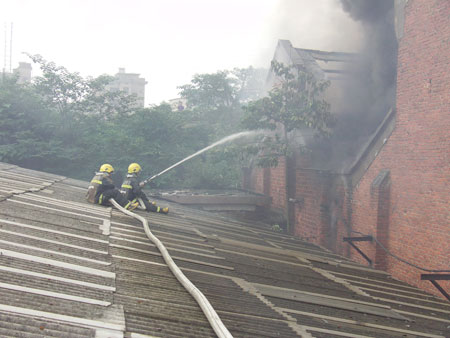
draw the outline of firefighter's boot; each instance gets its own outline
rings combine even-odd
[[[134,210],[139,206],[139,202],[130,202],[125,205],[125,209],[130,210],[128,211],[132,211]]]
[[[163,207],[165,208],[158,207],[157,212],[159,213],[168,214],[169,210],[169,208],[167,207]]]

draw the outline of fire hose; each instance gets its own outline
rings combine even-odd
[[[118,204],[114,199],[108,200],[120,211],[142,222],[146,235],[156,246],[162,255],[164,260],[173,274],[182,285],[191,295],[197,302],[210,324],[216,334],[220,338],[232,338],[231,334],[225,326],[216,312],[205,296],[203,294],[182,272],[175,263],[162,243],[157,237],[153,235],[149,228],[147,220],[143,217],[127,210]]]
[[[240,137],[254,135],[261,133],[261,131],[243,131],[245,132],[240,132],[226,137],[206,147],[187,157],[178,162],[155,175],[146,179],[140,183],[141,188],[142,187],[149,182],[170,170],[185,162],[186,161],[191,159],[201,154],[206,151],[215,147],[219,145],[233,140]]]

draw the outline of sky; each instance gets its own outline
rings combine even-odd
[[[148,83],[146,87],[146,106],[179,97],[177,87],[189,83],[195,74],[208,73],[240,67],[269,67],[278,39],[289,39],[295,47],[337,51],[356,51],[362,39],[361,27],[342,10],[339,0],[0,0],[1,47],[0,68],[10,69],[11,29],[12,22],[12,68],[16,68],[19,62],[31,62],[23,52],[42,55],[46,59],[84,76],[115,75],[121,67],[127,72],[140,74]],[[40,75],[35,65],[32,75]]]

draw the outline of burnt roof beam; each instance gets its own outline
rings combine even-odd
[[[341,52],[329,52],[317,50],[305,49],[299,48],[295,49],[300,50],[309,53],[314,59],[323,61],[327,62],[331,61],[338,62],[351,62],[355,61],[358,57],[358,54]]]

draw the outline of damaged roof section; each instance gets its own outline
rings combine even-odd
[[[348,76],[351,67],[347,66],[359,61],[360,57],[358,54],[353,53],[324,51],[300,48],[295,48],[289,40],[284,40],[280,39],[275,50],[273,60],[288,65],[293,65],[302,66],[314,75],[316,79],[321,81],[328,80],[336,81],[348,79]],[[273,85],[275,81],[275,76],[273,72],[269,72],[267,80],[267,89],[270,89]]]
[[[84,196],[87,183],[0,163],[0,336],[111,337],[211,337],[216,336],[198,305],[171,273],[154,244],[148,240],[141,225],[138,221],[115,210],[85,203]],[[167,215],[137,212],[148,219],[151,230],[164,244],[181,270],[207,298],[234,337],[394,337],[398,336],[443,337],[450,335],[450,304],[418,289],[396,280],[384,273],[352,262],[314,245],[270,230],[262,224],[243,221],[165,201],[158,204],[170,203],[171,214]]]

